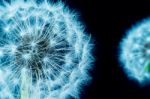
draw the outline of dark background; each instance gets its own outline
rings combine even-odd
[[[69,4],[69,7],[79,12],[81,16],[81,20],[83,21],[86,26],[86,31],[92,34],[95,43],[94,54],[96,60],[94,64],[94,68],[91,72],[93,79],[92,83],[88,86],[85,87],[86,90],[83,90],[81,95],[81,99],[128,99],[132,98],[145,99],[150,98],[150,85],[141,87],[139,84],[132,80],[127,77],[120,65],[118,61],[118,55],[119,57],[118,51],[119,43],[125,34],[128,29],[129,29],[138,22],[139,22],[145,18],[146,18],[150,17],[150,2],[147,1],[149,0],[143,0],[139,1],[137,0],[133,1],[121,0],[116,1],[112,0],[108,1],[109,0],[65,0],[66,3]]]

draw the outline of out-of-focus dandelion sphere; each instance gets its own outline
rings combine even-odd
[[[149,83],[146,83],[150,81],[150,19],[145,19],[144,21],[140,22],[134,26],[127,32],[127,36],[122,40],[120,48],[120,60],[126,72],[129,77],[129,78],[133,79],[137,81],[142,85],[148,84]]]

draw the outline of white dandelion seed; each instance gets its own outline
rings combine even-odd
[[[10,0],[9,1],[2,0],[0,7],[0,99],[60,99],[79,98],[80,86],[88,82],[90,78],[87,71],[91,68],[91,63],[93,62],[93,58],[91,53],[93,46],[90,36],[84,33],[84,28],[82,24],[78,22],[77,15],[71,12],[66,8],[62,2],[54,3],[45,0],[41,2],[39,2],[32,0]]]

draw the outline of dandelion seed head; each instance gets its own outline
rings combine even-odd
[[[145,20],[139,23],[134,26],[128,31],[126,36],[124,38],[120,44],[120,57],[119,57],[122,64],[126,72],[129,77],[129,78],[133,79],[137,81],[142,85],[148,84],[149,83],[146,83],[150,81],[150,33],[149,29],[150,25],[150,21],[149,19],[145,19]]]
[[[91,67],[94,60],[92,55],[93,43],[90,36],[84,32],[84,26],[79,22],[77,18],[77,14],[72,12],[61,2],[53,3],[50,1],[44,0],[40,3],[35,0],[9,0],[11,1],[2,0],[0,7],[0,55],[0,88],[3,87],[0,91],[0,99],[6,99],[4,98],[13,99],[68,99],[73,98],[77,99],[81,97],[79,97],[81,86],[89,82],[91,77],[89,76],[88,71]]]

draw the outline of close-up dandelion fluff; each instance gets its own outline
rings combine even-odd
[[[84,31],[84,26],[79,21],[77,13],[71,11],[61,2],[52,2],[48,0],[44,0],[40,2],[37,0],[1,0],[0,5],[0,99],[79,99],[81,90],[83,85],[87,84],[91,78],[88,72],[92,65],[93,60],[92,52],[93,46],[91,36]]]
[[[138,82],[139,82],[140,85],[150,84],[150,51],[150,18],[148,18],[134,25],[133,26],[130,30],[127,31],[127,35],[122,41],[120,44],[120,60],[129,78],[134,80]]]

